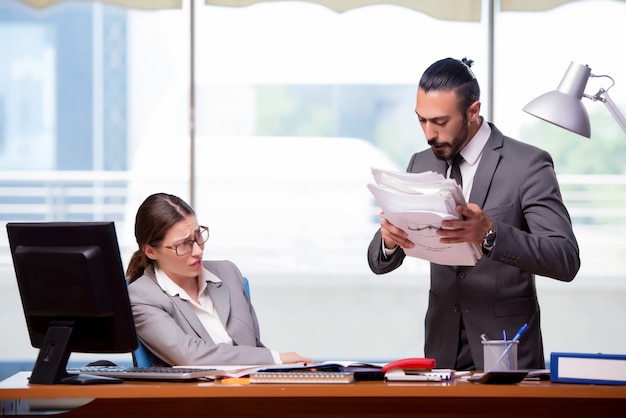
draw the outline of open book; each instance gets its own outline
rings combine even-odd
[[[445,178],[440,174],[432,172],[414,173],[400,172],[371,168],[375,183],[368,184],[369,189],[376,199],[388,221],[408,234],[408,238],[416,245],[411,249],[404,249],[406,255],[426,260],[440,265],[460,265],[473,266],[483,256],[479,246],[472,243],[442,244],[436,231],[441,228],[441,222],[446,219],[458,219],[458,215],[454,208],[458,205],[466,206],[466,202],[461,189],[454,180]]]

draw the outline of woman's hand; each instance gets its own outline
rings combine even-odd
[[[294,352],[287,352],[283,353],[280,353],[280,357],[283,363],[283,364],[298,363],[308,363],[306,364],[313,363],[311,359],[304,357]]]

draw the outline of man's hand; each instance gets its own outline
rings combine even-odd
[[[398,246],[409,249],[414,247],[416,245],[408,239],[408,235],[402,230],[390,223],[387,219],[383,218],[380,224],[381,226],[381,233],[384,243],[385,248],[392,249]],[[381,216],[383,215],[381,212]]]
[[[457,243],[468,242],[477,244],[481,244],[486,233],[492,228],[493,224],[491,220],[478,205],[468,202],[467,207],[457,206],[456,211],[461,215],[462,219],[458,220],[444,220],[441,227],[446,229],[437,230],[437,235],[441,236],[441,243]]]

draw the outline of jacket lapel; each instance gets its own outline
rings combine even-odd
[[[181,299],[177,296],[170,298],[182,314],[182,316],[194,330],[198,336],[208,341],[212,341],[211,337],[188,302]],[[208,282],[207,287],[212,300],[221,320],[225,324],[228,318],[229,313],[228,309],[229,303],[223,302],[224,298],[228,298],[228,294],[225,289],[215,290],[217,284],[221,289],[221,283]],[[145,270],[145,274],[151,278],[158,287],[154,270],[154,266],[150,265]]]
[[[181,299],[177,296],[171,298],[181,312],[183,317],[196,333],[199,336],[203,339],[207,340],[212,341],[208,332],[204,326],[203,326],[195,312],[193,310],[189,302]]]
[[[501,155],[498,149],[502,147],[503,137],[502,133],[490,123],[491,129],[491,133],[487,142],[485,145],[481,159],[473,180],[473,185],[469,201],[476,204],[481,207],[484,207],[485,201],[496,169],[500,160]]]
[[[223,286],[222,282],[217,282],[207,281],[207,290],[212,301],[216,312],[217,313],[225,328],[228,322],[229,317],[230,313],[230,296],[226,287],[227,286]]]

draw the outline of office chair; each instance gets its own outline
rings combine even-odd
[[[133,365],[136,367],[152,367],[153,365],[152,361],[150,357],[150,353],[148,349],[144,346],[142,342],[138,339],[138,346],[136,350],[132,353]],[[249,282],[247,278],[243,276],[244,288],[245,293],[249,300],[251,300],[250,293]]]
[[[152,360],[150,358],[149,351],[138,338],[138,346],[136,350],[132,354],[133,366],[138,367],[149,367],[153,366]]]

